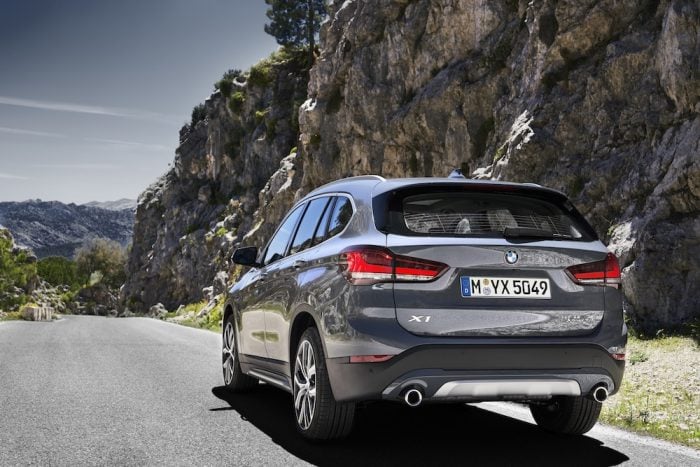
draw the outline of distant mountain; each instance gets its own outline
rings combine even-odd
[[[56,256],[72,257],[76,248],[83,244],[88,239],[97,237],[110,239],[125,245],[131,240],[134,221],[134,211],[127,199],[106,203],[93,203],[112,207],[111,209],[86,205],[66,204],[55,201],[30,200],[21,202],[0,202],[0,225],[10,230],[17,244],[32,249],[37,257]],[[116,210],[118,205],[126,206],[126,209]]]
[[[123,198],[115,201],[100,202],[94,201],[84,204],[84,206],[94,207],[108,210],[115,211],[130,210],[135,211],[137,204],[137,200]]]

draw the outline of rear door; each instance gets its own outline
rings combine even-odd
[[[330,197],[321,197],[309,201],[290,243],[289,250],[286,257],[280,260],[273,266],[275,272],[271,271],[268,281],[268,298],[265,309],[266,343],[268,358],[286,362],[289,358],[289,330],[291,315],[291,307],[298,294],[298,276],[306,268],[306,259],[304,253],[311,245],[320,220],[323,216],[329,201]]]
[[[395,254],[441,262],[448,266],[438,279],[425,283],[394,283],[397,319],[404,328],[415,334],[439,336],[568,336],[589,334],[600,324],[604,313],[604,287],[581,285],[574,282],[567,271],[570,266],[605,260],[607,252],[590,227],[564,198],[558,199],[547,192],[538,193],[536,189],[487,191],[451,186],[410,189],[395,193],[390,204],[390,223],[387,245]]]

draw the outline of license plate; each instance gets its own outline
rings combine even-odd
[[[461,276],[461,293],[462,297],[494,298],[521,298],[544,299],[551,299],[551,291],[549,279],[531,278],[513,278]]]

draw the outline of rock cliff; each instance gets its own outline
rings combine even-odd
[[[298,135],[297,115],[299,106],[306,97],[308,74],[302,55],[280,53],[258,64],[244,75],[234,76],[226,95],[221,91],[215,92],[204,104],[204,118],[182,128],[173,168],[139,196],[134,233],[134,240],[128,263],[128,280],[122,291],[122,300],[130,310],[143,312],[160,302],[169,310],[204,298],[203,288],[212,284],[217,272],[229,269],[229,259],[235,244],[252,228],[261,190],[279,167],[282,159],[296,150]]]
[[[138,297],[147,306],[159,301],[173,305],[196,296],[213,279],[216,269],[227,269],[226,256],[238,241],[262,243],[293,200],[326,181],[371,172],[389,177],[417,175],[444,176],[455,166],[477,178],[535,182],[566,191],[622,261],[628,312],[635,326],[647,330],[676,326],[699,318],[700,296],[693,290],[700,280],[700,2],[687,0],[484,1],[480,0],[334,0],[329,5],[330,18],[321,29],[321,54],[311,72],[307,100],[299,110],[299,155],[285,158],[297,138],[291,128],[270,145],[260,126],[244,125],[242,150],[236,163],[226,161],[222,135],[237,122],[216,94],[208,101],[209,120],[196,126],[180,148],[173,171],[141,196],[127,291],[140,290]],[[227,198],[234,190],[238,193],[227,206],[208,203],[215,192]],[[222,216],[226,247],[217,246],[217,216]],[[259,94],[279,95],[281,82],[276,80]],[[270,112],[277,112],[276,99],[268,99]],[[260,105],[257,96],[245,105]]]

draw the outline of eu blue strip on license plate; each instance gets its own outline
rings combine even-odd
[[[461,285],[461,293],[462,297],[469,297],[471,296],[471,292],[470,277],[466,276],[462,276],[460,279]]]

